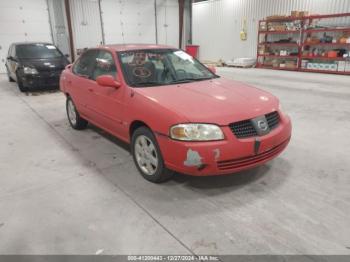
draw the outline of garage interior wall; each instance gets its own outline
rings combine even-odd
[[[0,1],[0,73],[6,73],[5,63],[4,65],[7,56],[9,45],[14,42],[29,41],[35,41],[52,42],[52,37],[50,27],[48,9],[46,0],[38,0],[34,1],[22,0],[12,0],[10,1]]]
[[[312,14],[350,13],[350,0],[251,0],[209,0],[192,4],[192,34],[193,44],[200,45],[199,56],[201,60],[206,60],[217,61],[221,59],[225,61],[239,57],[256,57],[258,21],[270,15],[278,14],[279,15],[287,15],[293,10],[304,11],[308,11]],[[244,18],[247,22],[247,34],[248,38],[245,42],[240,40],[240,31],[242,30]]]

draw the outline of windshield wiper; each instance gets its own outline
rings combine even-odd
[[[132,83],[132,86],[138,87],[149,86],[156,86],[163,85],[165,84],[160,82],[154,81],[148,81],[146,82],[142,82]]]
[[[170,84],[177,83],[188,83],[194,81],[201,81],[205,80],[214,79],[211,77],[205,77],[201,78],[185,78],[177,80],[175,80],[171,82],[170,83]]]

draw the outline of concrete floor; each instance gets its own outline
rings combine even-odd
[[[293,135],[290,145],[282,155],[265,166],[229,176],[200,178],[178,175],[171,181],[158,185],[147,182],[138,174],[125,145],[93,127],[83,131],[75,131],[69,127],[65,113],[65,98],[60,92],[20,94],[15,83],[8,83],[4,74],[0,79],[0,254],[150,254],[350,254],[350,77],[266,70],[221,68],[218,74],[242,81],[269,91],[279,97],[286,112],[290,113],[293,123]]]

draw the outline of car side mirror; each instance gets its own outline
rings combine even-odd
[[[121,86],[120,82],[116,81],[113,76],[109,75],[102,75],[98,77],[97,77],[96,81],[99,85],[109,87],[113,87],[117,89],[118,88]]]
[[[212,72],[214,74],[216,74],[216,68],[213,66],[207,66],[208,70]]]

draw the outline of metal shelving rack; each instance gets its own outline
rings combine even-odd
[[[316,61],[332,62],[343,61],[350,64],[350,57],[331,57],[318,55],[316,56],[303,55],[303,51],[308,48],[316,47],[335,48],[342,48],[350,51],[350,43],[314,43],[306,42],[306,39],[314,34],[335,32],[333,33],[348,33],[350,36],[350,22],[349,22],[347,27],[310,28],[314,20],[322,21],[322,19],[341,18],[349,18],[350,21],[350,13],[344,13],[342,14],[318,15],[299,17],[288,17],[276,19],[264,20],[259,21],[258,41],[257,52],[257,67],[279,70],[284,70],[310,72],[350,75],[350,71],[339,71],[320,69],[309,69],[302,65],[302,61],[309,63]],[[291,22],[300,24],[300,28],[297,30],[283,30],[269,31],[269,23],[286,23]],[[287,55],[265,54],[265,50],[269,47],[280,47],[286,49],[292,48],[298,52],[293,55]],[[295,67],[279,67],[268,65],[266,63],[267,59],[274,59],[278,61],[295,61]],[[275,38],[279,36],[284,37],[290,37],[294,38],[295,42],[272,42],[268,40],[271,36]],[[258,51],[262,49],[264,50],[263,54]],[[265,25],[265,30],[259,30],[264,27],[262,26]]]

